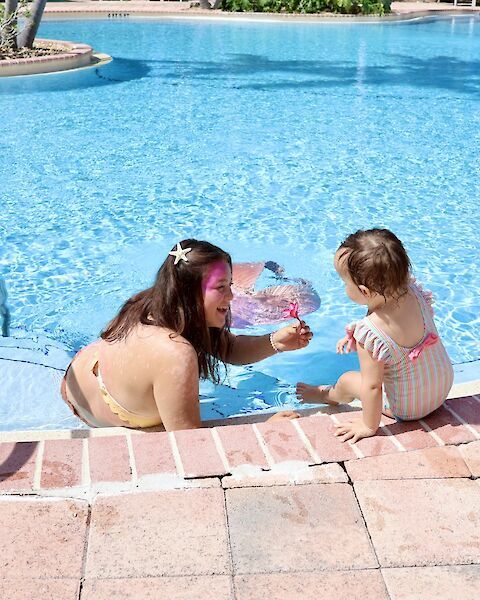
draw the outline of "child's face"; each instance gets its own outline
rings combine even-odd
[[[202,281],[202,288],[204,303],[204,309],[207,326],[210,327],[222,328],[225,324],[225,322],[233,295],[231,290],[232,280],[232,275],[230,266],[226,263],[222,261],[218,261],[209,266],[204,273]]]
[[[340,277],[345,284],[345,291],[348,297],[355,303],[363,305],[368,305],[370,298],[369,290],[364,286],[357,286],[352,279],[348,271],[347,264],[347,254],[343,254],[344,250],[340,251],[337,251],[334,257],[334,267]]]

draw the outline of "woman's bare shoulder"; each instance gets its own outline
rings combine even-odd
[[[145,350],[149,350],[153,353],[160,354],[174,358],[197,362],[196,352],[191,343],[185,338],[169,329],[153,326],[139,326],[133,334],[134,338],[132,342]]]

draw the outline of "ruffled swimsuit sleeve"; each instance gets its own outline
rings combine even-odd
[[[434,300],[433,293],[428,290],[424,290],[421,284],[418,283],[414,277],[411,277],[410,283],[410,287],[414,289],[417,295],[423,299],[424,303],[427,307],[431,316],[434,317],[434,307],[433,309]]]
[[[388,363],[392,361],[392,354],[390,346],[385,338],[383,338],[378,330],[369,322],[368,317],[357,322],[353,334],[356,341],[362,345],[373,357],[377,361]]]

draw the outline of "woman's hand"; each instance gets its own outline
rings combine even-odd
[[[269,422],[273,421],[288,420],[299,418],[300,416],[299,414],[293,411],[281,411],[276,413],[266,420]]]
[[[344,442],[350,440],[354,443],[358,441],[363,438],[375,436],[376,430],[370,428],[366,425],[362,419],[352,422],[341,424],[336,425],[336,430],[334,434],[336,436],[342,436],[340,441]]]
[[[289,325],[273,333],[272,338],[273,343],[279,352],[291,351],[306,347],[309,343],[313,336],[313,334],[310,330],[309,326],[302,320],[298,325]]]

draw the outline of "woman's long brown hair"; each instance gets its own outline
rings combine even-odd
[[[123,339],[139,324],[169,328],[174,332],[171,336],[181,335],[192,344],[197,354],[200,378],[211,378],[215,383],[219,382],[219,361],[225,362],[229,351],[231,315],[229,310],[224,328],[209,328],[206,322],[203,302],[202,279],[207,267],[215,262],[224,261],[231,267],[232,263],[230,255],[218,247],[205,241],[187,239],[180,242],[182,249],[191,248],[187,255],[188,262],[181,260],[175,265],[173,256],[169,255],[159,269],[153,286],[134,295],[124,304],[117,315],[107,326],[101,334],[101,338],[109,342],[117,341]]]

